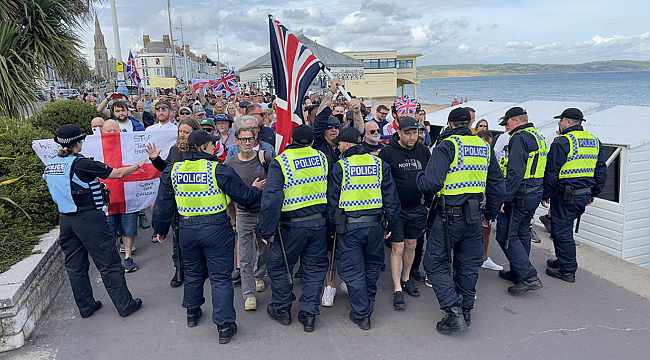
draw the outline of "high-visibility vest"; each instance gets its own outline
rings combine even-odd
[[[442,188],[439,193],[442,195],[458,195],[470,193],[482,193],[485,191],[488,167],[490,160],[490,147],[487,143],[477,136],[457,135],[453,135],[442,141],[449,141],[454,145],[455,153],[455,157],[449,168]]]
[[[569,151],[567,155],[567,160],[561,168],[559,175],[559,179],[570,178],[593,177],[600,149],[600,143],[598,139],[590,133],[586,131],[572,131],[561,136],[565,136],[569,141]]]
[[[524,131],[530,133],[534,138],[538,146],[538,149],[529,153],[526,168],[523,179],[543,179],[547,160],[547,155],[548,153],[546,143],[543,136],[533,127],[528,127],[530,128],[521,129],[512,134],[511,137],[520,132]],[[505,154],[501,159],[499,163],[501,169],[505,177],[507,177],[507,168],[510,150],[508,145],[506,149]]]
[[[102,195],[100,181],[96,178],[88,183],[82,182],[72,170],[74,162],[79,159],[84,157],[79,154],[64,157],[55,156],[45,168],[43,178],[46,182],[51,195],[58,207],[60,213],[74,213],[78,211],[93,209],[101,210],[104,204]],[[92,197],[92,206],[78,207],[74,200],[73,195],[86,195]],[[79,190],[73,190],[73,183],[77,185]]]
[[[284,177],[284,185],[283,189],[284,197],[282,212],[292,211],[314,205],[321,204],[326,204],[327,179],[328,165],[325,155],[319,151],[307,146],[306,147],[287,149],[275,158],[281,166]]]
[[[171,176],[178,213],[183,216],[196,216],[214,214],[225,211],[230,199],[218,186],[216,181],[215,168],[219,162],[204,159],[198,160],[187,160],[175,163],[171,173]]]
[[[383,177],[382,172],[382,161],[375,156],[368,154],[360,154],[345,158],[338,161],[343,170],[339,207],[347,211],[354,211],[370,209],[382,208],[382,198],[381,185]]]

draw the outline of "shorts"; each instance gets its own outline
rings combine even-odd
[[[426,228],[428,212],[426,208],[422,205],[419,205],[411,208],[403,208],[397,221],[392,230],[390,241],[394,243],[399,243],[404,241],[404,239],[416,239],[422,236]]]
[[[123,236],[136,238],[138,234],[137,229],[139,212],[133,212],[135,213],[118,214],[110,215],[106,216],[109,227],[113,233],[116,238],[120,235]]]

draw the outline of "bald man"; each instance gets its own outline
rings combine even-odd
[[[110,119],[105,121],[103,126],[102,133],[111,133],[120,132],[120,130],[119,125],[117,121],[112,119]]]
[[[91,127],[93,134],[100,134],[102,133],[102,129],[105,122],[103,118],[99,117],[96,117],[91,120]]]
[[[374,121],[367,121],[364,126],[365,132],[364,141],[362,144],[364,150],[369,153],[373,155],[378,155],[381,150],[384,146],[384,144],[380,143],[381,131],[378,124]]]

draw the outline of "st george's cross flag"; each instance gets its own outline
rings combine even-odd
[[[136,64],[131,51],[129,51],[129,56],[126,69],[127,75],[136,86],[139,86],[141,80],[137,71]]]
[[[271,15],[269,15],[270,39],[270,54],[275,91],[277,96],[276,103],[276,130],[277,134],[275,147],[279,155],[291,141],[291,132],[293,128],[303,123],[302,100],[310,84],[324,65],[306,46],[299,41],[297,37]]]
[[[102,162],[112,168],[119,168],[132,165],[143,159],[148,158],[148,154],[146,149],[147,143],[155,143],[157,148],[162,150],[160,157],[166,159],[171,146],[175,144],[177,131],[158,131],[156,132],[136,132],[110,133],[87,136],[83,144],[81,154]],[[135,172],[121,179],[113,179],[99,180],[106,184],[110,191],[110,204],[108,208],[109,215],[121,213],[133,213],[144,209],[154,203],[158,191],[160,171],[156,170],[149,161]],[[34,141],[32,147],[43,162],[47,165],[61,147],[51,139]]]

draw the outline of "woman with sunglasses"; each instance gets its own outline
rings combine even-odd
[[[488,123],[486,119],[482,119],[478,121],[474,129],[475,130],[477,134],[482,131],[487,131],[489,130],[488,125]]]

